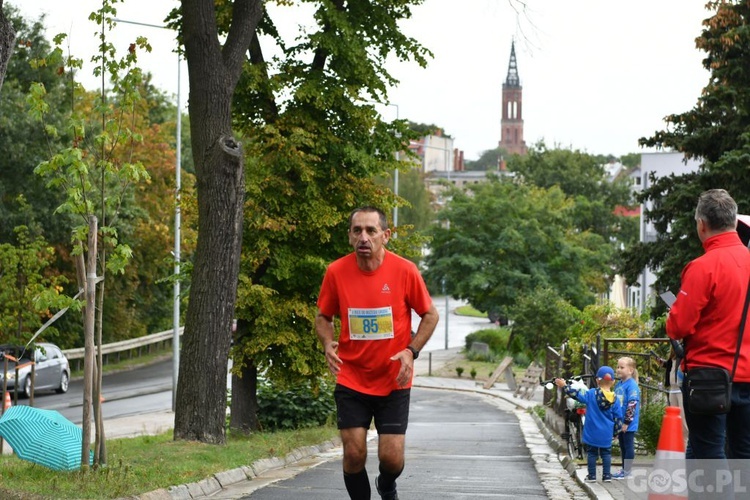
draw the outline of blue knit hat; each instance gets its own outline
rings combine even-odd
[[[596,377],[597,379],[608,380],[615,380],[615,375],[614,371],[611,367],[607,366],[601,366],[597,372]]]

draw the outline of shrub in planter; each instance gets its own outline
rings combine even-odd
[[[482,342],[488,344],[491,352],[497,354],[505,352],[510,334],[509,330],[506,328],[492,328],[490,329],[484,329],[471,333],[465,337],[465,348],[466,352],[470,352],[471,346],[474,342]]]

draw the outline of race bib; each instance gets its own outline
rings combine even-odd
[[[390,339],[394,337],[392,307],[382,307],[384,308],[364,309],[348,309],[349,331],[350,340],[377,340]]]

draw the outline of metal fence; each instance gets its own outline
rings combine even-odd
[[[174,338],[174,330],[172,329],[141,337],[102,345],[102,357],[104,365],[110,362],[118,362],[124,359],[129,359],[151,353],[157,350],[171,346]],[[76,348],[62,351],[70,362],[72,370],[81,370],[84,357],[84,348]],[[177,334],[182,335],[184,327],[180,327]]]
[[[545,358],[545,378],[549,379],[557,377],[566,379],[578,375],[595,374],[599,367],[605,365],[615,368],[618,358],[625,356],[633,358],[636,362],[639,386],[641,390],[641,409],[645,408],[652,401],[667,401],[667,390],[665,384],[666,373],[662,364],[669,347],[669,338],[614,338],[602,339],[598,337],[594,345],[584,345],[580,357],[580,362],[573,364],[571,351],[567,342],[559,347],[547,346]],[[544,391],[543,404],[554,410],[557,415],[564,416],[565,404],[561,392],[554,389]],[[663,355],[658,354],[655,349],[664,351]],[[637,345],[641,349],[634,349]],[[648,350],[644,348],[654,346]]]

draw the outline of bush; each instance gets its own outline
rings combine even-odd
[[[487,362],[493,363],[497,361],[497,356],[492,352],[486,353],[469,350],[466,354],[466,359],[470,361],[474,361]]]
[[[652,401],[642,407],[640,416],[639,427],[637,432],[637,436],[642,443],[649,454],[654,454],[659,440],[661,428],[665,411],[666,404],[661,401]]]
[[[605,338],[637,338],[645,331],[647,318],[638,314],[635,310],[615,308],[611,303],[587,306],[584,310],[576,313],[575,321],[570,324],[565,333],[571,355],[569,361],[572,366],[582,366],[582,359],[583,345],[594,345],[598,337]],[[647,351],[653,347],[646,344],[630,343],[618,344],[618,350],[626,351],[632,354],[649,352]]]
[[[470,334],[465,337],[465,349],[467,353],[471,351],[471,345],[475,342],[482,342],[488,344],[491,352],[497,354],[505,352],[507,348],[508,340],[510,336],[509,330],[505,328],[493,328],[487,329],[479,330]]]
[[[260,384],[258,392],[258,417],[261,427],[265,431],[290,430],[324,425],[334,419],[336,410],[333,395],[333,384],[323,380],[317,390],[308,381],[292,388],[278,389],[268,382]]]
[[[513,344],[509,349],[515,353],[523,352],[535,357],[542,355],[547,345],[560,345],[565,338],[566,329],[573,320],[576,309],[568,302],[554,289],[550,287],[538,287],[518,297],[519,298],[510,312],[514,321],[512,329]]]

